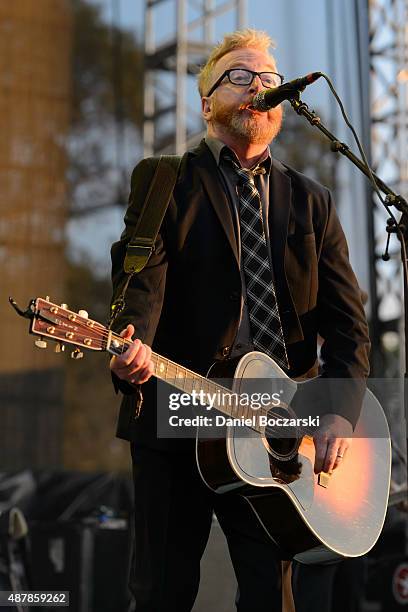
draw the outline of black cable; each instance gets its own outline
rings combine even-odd
[[[386,200],[382,195],[374,177],[373,172],[369,164],[363,147],[361,144],[357,134],[347,115],[342,102],[333,85],[330,78],[325,73],[321,72],[321,76],[326,80],[339,106],[345,122],[352,133],[365,166],[369,176],[369,179],[375,192],[393,220],[396,228],[396,232],[403,242],[403,236],[398,227],[398,222]]]

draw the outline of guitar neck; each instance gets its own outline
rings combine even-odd
[[[105,351],[117,356],[122,355],[131,344],[131,340],[123,338],[97,321],[90,320],[86,312],[82,310],[77,313],[69,310],[65,304],[59,305],[50,302],[48,298],[36,298],[30,302],[29,308],[25,311],[21,310],[11,298],[10,302],[20,315],[31,319],[31,333],[41,337],[36,346],[45,347],[46,343],[43,338],[48,338],[63,345],[67,344],[76,346],[73,356],[81,352],[82,348],[92,351]],[[242,394],[233,393],[229,388],[198,374],[183,366],[154,352],[151,358],[154,365],[154,377],[166,382],[180,391],[193,398],[189,403],[198,406],[214,408],[225,415],[234,419],[249,419],[256,416],[248,402],[242,401]],[[259,413],[267,414],[269,409],[264,407]],[[252,428],[258,431],[258,426],[256,422]],[[304,434],[309,433],[305,428]],[[284,406],[283,401],[278,404]]]
[[[240,406],[236,399],[236,394],[232,393],[230,389],[218,384],[211,380],[194,372],[187,368],[175,362],[152,351],[151,359],[154,365],[154,370],[153,375],[160,380],[167,382],[180,391],[189,395],[197,396],[198,399],[203,406],[205,405],[205,397],[212,396],[214,403],[214,408],[226,415],[235,418],[246,417],[245,408]],[[119,356],[123,354],[131,343],[131,340],[126,340],[112,332],[109,332],[106,344],[105,350],[112,354]]]

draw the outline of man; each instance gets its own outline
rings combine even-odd
[[[323,338],[321,376],[358,380],[367,377],[369,341],[359,289],[348,260],[347,246],[328,190],[270,157],[269,144],[281,129],[282,107],[261,114],[250,107],[255,94],[282,81],[269,50],[272,41],[265,33],[247,29],[227,36],[213,51],[198,78],[203,117],[207,124],[207,135],[197,148],[183,157],[180,174],[152,255],[145,269],[129,281],[124,308],[113,325],[128,339],[136,338],[122,357],[112,357],[111,368],[115,384],[124,393],[117,435],[131,440],[135,486],[135,563],[132,585],[137,611],[191,610],[199,586],[199,565],[208,537],[213,509],[224,531],[239,585],[238,611],[281,610],[281,579],[279,555],[241,497],[213,494],[201,481],[195,464],[193,440],[160,440],[156,433],[156,399],[150,348],[203,375],[212,362],[263,347],[291,377],[308,378],[317,375],[317,333]],[[315,472],[337,469],[346,454],[357,415],[351,402],[344,400],[321,416],[320,427],[314,437],[316,451]],[[144,201],[153,172],[153,160],[143,160],[134,170],[125,232],[112,249],[114,298],[119,296],[125,282],[123,259],[137,220],[136,204]],[[265,296],[258,293],[262,273],[250,264],[253,253],[270,278],[265,289],[269,305],[261,304],[269,325],[263,326],[255,311]],[[141,384],[145,400],[139,416],[135,419],[135,392]],[[262,228],[249,248],[248,223]]]

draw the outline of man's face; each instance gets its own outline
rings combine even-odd
[[[220,130],[225,131],[249,144],[269,144],[279,132],[282,121],[282,109],[281,104],[267,112],[256,111],[249,108],[255,94],[265,89],[257,75],[250,85],[242,86],[231,84],[227,76],[209,98],[203,98],[203,117],[210,122],[216,133]],[[210,88],[222,74],[226,70],[232,68],[245,68],[258,72],[276,72],[276,66],[271,57],[262,51],[252,48],[244,48],[231,51],[220,59],[214,67]]]

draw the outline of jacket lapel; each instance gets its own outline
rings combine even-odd
[[[294,343],[304,339],[301,326],[290,291],[285,270],[285,254],[287,243],[288,227],[292,202],[292,193],[291,182],[284,166],[278,161],[273,158],[270,179],[270,197],[268,218],[271,243],[272,259],[282,322],[285,330],[285,336],[288,342]]]
[[[192,162],[202,182],[205,191],[213,207],[224,230],[238,265],[239,265],[238,252],[238,245],[237,245],[233,219],[229,203],[225,193],[221,186],[218,169],[214,157],[206,145],[203,140],[197,148],[193,152],[193,156]]]
[[[270,179],[270,201],[268,219],[269,223],[273,264],[281,315],[285,331],[286,340],[291,343],[297,342],[304,339],[303,333],[290,291],[285,270],[285,252],[286,248],[292,196],[291,182],[284,166],[273,158]],[[233,219],[229,203],[218,176],[219,171],[213,156],[203,140],[197,148],[192,152],[192,163],[201,180],[204,189],[211,203],[224,230],[238,266],[239,265],[238,250]]]

